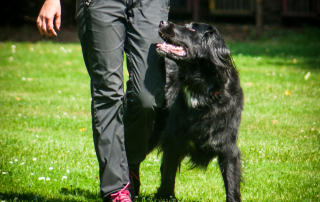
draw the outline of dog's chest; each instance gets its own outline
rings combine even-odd
[[[183,90],[184,98],[185,102],[189,109],[190,108],[196,108],[200,106],[201,104],[199,98],[199,96],[198,96],[193,92],[188,89],[188,86],[185,86]]]
[[[192,88],[193,90],[188,86],[184,86],[182,89],[183,97],[184,102],[188,108],[189,109],[196,109],[198,110],[208,108],[212,103],[212,99],[211,101],[209,95],[207,95],[203,89],[199,88]]]

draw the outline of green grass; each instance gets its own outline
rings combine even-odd
[[[61,44],[46,42],[32,43],[0,42],[0,120],[0,201],[100,201],[99,190],[98,167],[92,140],[91,129],[89,78],[84,65],[79,44]],[[313,36],[317,29],[312,32],[308,29],[303,35],[291,33],[288,38],[281,37],[271,40],[266,39],[253,42],[227,42],[239,70],[245,97],[245,109],[243,113],[238,144],[242,152],[243,166],[243,181],[241,189],[244,201],[320,201],[320,63],[320,40]],[[200,198],[204,201],[225,201],[225,192],[217,162],[213,161],[205,172],[201,170],[188,170],[188,163],[184,160],[181,172],[177,175],[176,192],[177,198],[183,201],[194,201]],[[142,179],[141,195],[147,198],[154,194],[159,183],[160,158],[155,151],[142,163]],[[305,40],[310,36],[313,40]]]

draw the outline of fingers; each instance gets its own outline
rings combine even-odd
[[[58,30],[60,30],[61,20],[61,9],[60,0],[46,0],[41,9],[39,15],[37,19],[37,26],[41,35],[44,36],[50,37],[54,36],[58,36],[55,30],[55,26]]]
[[[37,19],[37,26],[41,35],[45,37],[46,36],[48,37],[57,36],[57,34],[55,30],[54,29],[53,23],[54,19],[49,17],[45,17],[41,15],[39,15]],[[61,18],[56,18],[55,21],[55,25],[58,30],[59,30],[61,22]]]
[[[59,30],[60,30],[61,22],[61,14],[62,13],[58,12],[55,17],[55,27]]]
[[[46,18],[46,23],[47,27],[46,34],[48,37],[52,37],[52,35],[57,36],[57,34],[54,29],[53,22],[53,18]]]
[[[45,35],[42,30],[41,28],[42,24],[42,20],[40,16],[41,15],[39,15],[36,22],[37,22],[37,26],[40,33],[44,38],[45,36]]]
[[[37,19],[37,26],[41,35],[45,37],[45,36],[50,37],[53,35],[48,31],[50,28],[50,19],[47,18],[40,14],[39,15]],[[51,24],[53,23],[52,21]],[[52,25],[51,27],[53,27]]]
[[[42,22],[41,29],[42,33],[44,33],[44,36],[51,37],[51,36],[48,31],[48,28],[47,30],[49,20],[45,19],[47,18],[42,17],[41,22]]]

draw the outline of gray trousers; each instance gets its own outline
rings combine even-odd
[[[78,34],[82,48],[84,61],[91,79],[92,113],[92,125],[94,144],[99,164],[100,185],[102,198],[107,198],[110,194],[120,190],[129,182],[129,169],[137,169],[146,156],[148,147],[147,142],[147,137],[156,116],[156,110],[161,107],[164,94],[163,90],[164,82],[162,60],[156,53],[156,44],[162,42],[158,34],[158,27],[160,20],[167,20],[169,9],[169,0],[77,0],[77,10],[76,20],[78,28]],[[126,94],[126,106],[123,110],[123,100],[124,96],[123,83],[123,51],[127,56],[127,63],[129,75]]]

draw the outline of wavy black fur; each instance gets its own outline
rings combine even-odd
[[[163,155],[161,169],[161,184],[156,195],[157,198],[169,199],[174,193],[175,176],[180,163],[188,155],[193,167],[200,167],[205,168],[217,156],[225,187],[227,201],[241,201],[240,187],[241,175],[240,152],[237,146],[237,139],[243,105],[243,95],[238,74],[233,62],[230,52],[222,38],[214,27],[206,24],[196,23],[180,26],[169,22],[161,21],[159,27],[159,33],[167,42],[182,46],[186,51],[186,56],[180,56],[157,49],[158,53],[166,58],[166,90],[165,100],[166,106],[160,111],[149,139],[149,152],[159,145]]]

